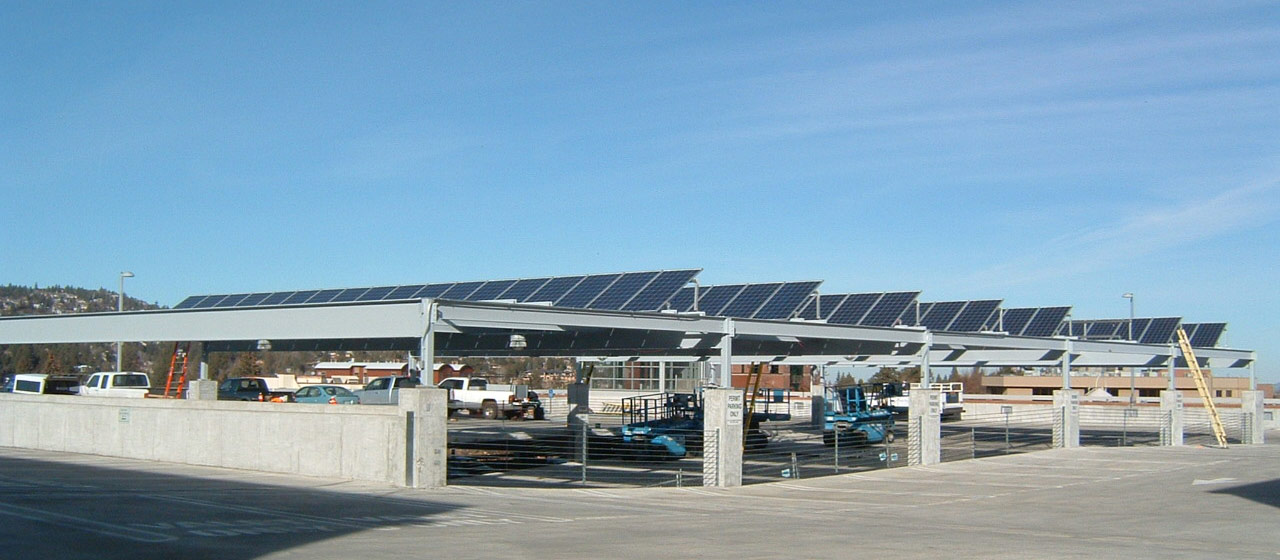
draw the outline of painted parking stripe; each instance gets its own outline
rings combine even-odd
[[[91,532],[106,536],[126,539],[139,542],[152,543],[158,543],[176,540],[173,536],[116,525],[50,511],[9,504],[0,504],[0,515],[7,515],[30,521],[35,521],[58,525],[61,528],[68,528]]]

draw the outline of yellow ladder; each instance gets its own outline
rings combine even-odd
[[[1200,369],[1192,347],[1184,329],[1180,327],[1176,331],[1182,353],[1192,374],[1198,392],[1209,414],[1214,435],[1219,445],[1225,448],[1227,444],[1227,437],[1219,415],[1205,382],[1203,374]]]

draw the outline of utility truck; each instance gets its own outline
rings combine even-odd
[[[863,445],[884,442],[891,442],[895,439],[893,434],[894,415],[890,410],[869,399],[866,390],[861,386],[828,388],[826,398],[826,408],[824,415],[823,441],[825,446]]]
[[[451,377],[442,380],[436,387],[449,390],[449,411],[450,415],[459,410],[466,410],[472,415],[479,415],[486,419],[495,419],[501,416],[510,419],[530,419],[541,420],[545,418],[545,412],[537,395],[523,385],[490,385],[486,379],[471,377]]]

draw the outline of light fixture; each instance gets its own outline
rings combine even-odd
[[[262,351],[270,351],[272,347],[271,341],[266,339],[262,339],[257,341],[257,350]]]
[[[527,347],[527,342],[525,337],[520,334],[511,334],[509,338],[508,347],[511,349],[519,350]]]

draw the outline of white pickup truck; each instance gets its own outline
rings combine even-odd
[[[99,372],[93,374],[80,385],[79,394],[85,396],[135,398],[144,398],[150,393],[149,377],[145,373],[137,372]]]
[[[449,415],[458,410],[466,410],[473,415],[479,415],[487,419],[495,419],[501,416],[511,419],[531,419],[540,420],[545,418],[545,412],[536,394],[523,385],[509,386],[490,386],[487,380],[480,378],[452,377],[441,381],[437,386],[449,390]]]

